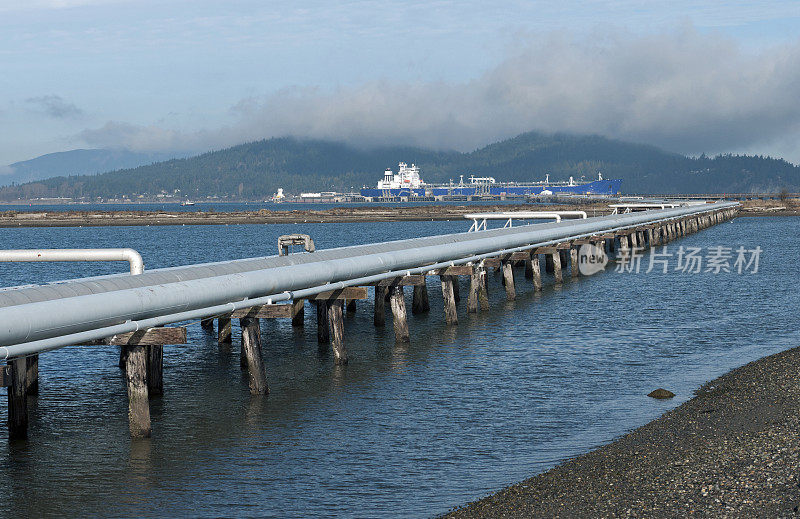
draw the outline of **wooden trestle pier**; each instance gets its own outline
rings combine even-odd
[[[592,244],[610,254],[659,246],[735,217],[739,208],[728,208],[702,213],[612,231],[486,258],[479,261],[429,270],[419,274],[396,276],[360,286],[351,286],[277,304],[258,305],[203,319],[200,324],[207,333],[214,333],[215,319],[217,342],[226,345],[233,343],[232,324],[236,319],[241,330],[241,366],[249,374],[249,390],[252,395],[266,395],[268,391],[268,375],[262,356],[260,319],[291,319],[293,326],[304,327],[306,308],[315,308],[318,344],[330,345],[336,365],[347,364],[349,359],[344,338],[344,312],[356,312],[357,302],[373,297],[374,326],[386,326],[386,305],[390,309],[395,339],[399,343],[410,342],[409,321],[404,291],[408,286],[412,291],[411,315],[430,312],[428,277],[438,278],[444,304],[444,320],[447,325],[458,325],[461,278],[468,278],[467,310],[470,314],[488,310],[489,272],[498,272],[508,301],[516,298],[515,268],[520,269],[523,277],[537,292],[543,288],[542,257],[546,273],[552,274],[552,283],[561,284],[567,271],[572,279],[579,276],[578,249],[581,245]],[[151,436],[149,400],[163,393],[163,346],[186,343],[186,327],[174,327],[157,327],[107,338],[100,343],[120,346],[120,367],[125,370],[129,403],[130,435],[135,438]],[[0,374],[0,382],[8,388],[8,415],[9,439],[14,440],[27,437],[27,398],[38,393],[38,355],[10,359]]]

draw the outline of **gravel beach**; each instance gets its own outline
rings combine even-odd
[[[527,517],[800,517],[800,348],[795,348],[748,364],[704,385],[692,399],[654,421],[601,448],[563,463],[547,472],[514,485],[448,514],[451,518]]]

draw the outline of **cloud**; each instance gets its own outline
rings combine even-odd
[[[135,127],[116,122],[82,134],[88,142],[114,144],[137,149],[162,149],[166,145],[190,149],[218,147],[266,137],[287,135],[340,140],[356,145],[411,144],[437,148],[467,150],[529,130],[601,134],[616,138],[654,144],[674,151],[690,153],[751,149],[800,132],[800,43],[746,52],[730,39],[716,34],[704,34],[686,26],[670,31],[646,36],[612,29],[581,39],[558,33],[528,40],[493,69],[468,83],[417,83],[400,79],[377,81],[330,91],[309,87],[296,87],[260,97],[244,99],[232,109],[238,121],[224,128],[186,133],[155,127]]]
[[[15,0],[0,0],[0,12],[7,12],[37,10],[54,10],[103,5],[123,2],[124,0],[28,0],[24,2],[20,2]]]
[[[33,97],[26,99],[26,103],[32,105],[36,110],[40,111],[53,118],[59,119],[76,118],[83,116],[83,111],[74,104],[69,102],[57,95],[47,95],[43,96]]]

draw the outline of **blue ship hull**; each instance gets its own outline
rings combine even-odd
[[[574,186],[562,185],[524,185],[502,184],[476,185],[455,185],[451,187],[442,185],[428,186],[414,189],[410,188],[402,188],[383,190],[375,188],[361,188],[361,195],[365,197],[382,197],[387,195],[395,197],[403,196],[408,197],[442,196],[446,195],[465,196],[539,195],[545,189],[550,191],[554,194],[579,194],[602,195],[619,195],[621,184],[621,179],[605,179]]]

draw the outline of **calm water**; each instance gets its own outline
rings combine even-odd
[[[749,361],[797,345],[798,220],[787,218],[740,219],[709,229],[670,245],[764,248],[758,274],[624,274],[610,271],[534,295],[520,271],[517,278],[518,300],[507,303],[497,276],[490,286],[491,311],[468,317],[463,299],[457,328],[445,327],[438,283],[430,280],[431,314],[410,317],[411,345],[395,346],[391,327],[374,329],[371,302],[361,302],[357,313],[345,319],[345,337],[352,362],[344,368],[335,367],[329,354],[317,350],[313,312],[307,311],[305,330],[293,330],[287,321],[263,321],[264,350],[271,392],[267,398],[250,398],[239,364],[237,338],[231,351],[223,350],[194,323],[190,328],[190,344],[165,348],[165,396],[152,402],[153,439],[131,443],[127,430],[127,399],[114,347],[65,348],[40,357],[40,397],[30,400],[30,441],[8,446],[4,427],[0,433],[0,483],[4,486],[0,507],[8,516],[275,516],[428,517],[554,466],[559,461],[609,441],[687,399],[705,381]],[[274,253],[277,236],[288,232],[310,232],[319,248],[465,230],[463,222],[117,228],[0,229],[3,247],[135,247],[149,268]],[[3,286],[126,270],[123,264],[0,265]],[[644,396],[657,386],[674,390],[676,400],[657,402]]]

